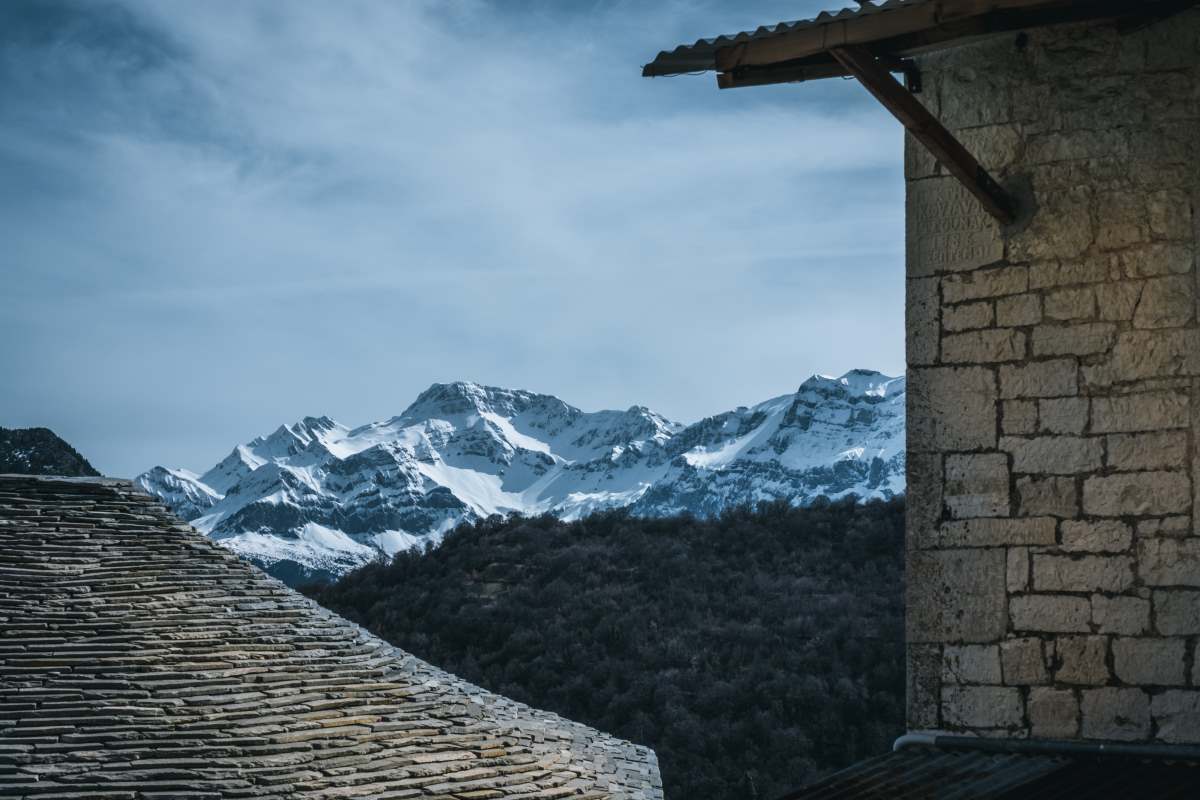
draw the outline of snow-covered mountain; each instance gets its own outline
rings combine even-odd
[[[813,376],[794,393],[681,426],[639,405],[624,411],[584,412],[552,396],[464,383],[434,384],[398,417],[352,429],[325,417],[309,417],[240,446],[204,474],[155,466],[135,481],[220,543],[288,581],[342,573],[376,556],[435,541],[458,523],[497,514],[549,512],[570,520],[601,509],[628,507],[639,515],[714,514],[729,506],[782,498],[800,505],[820,496],[889,497],[904,491],[904,379],[858,369],[841,377]]]

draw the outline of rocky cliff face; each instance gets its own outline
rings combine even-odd
[[[101,475],[85,458],[67,443],[47,428],[10,429],[0,427],[0,474],[7,473],[37,475],[51,475],[75,477],[93,477]]]
[[[214,539],[289,581],[338,574],[377,556],[436,541],[454,525],[493,514],[554,514],[569,520],[603,508],[626,507],[640,515],[714,514],[729,506],[779,499],[802,505],[819,496],[890,497],[904,490],[904,380],[858,369],[838,378],[816,376],[804,382],[797,392],[684,426],[638,405],[623,411],[585,412],[549,395],[462,383],[433,385],[398,417],[352,429],[325,417],[310,417],[234,448],[227,457],[203,474],[157,466],[137,478],[138,486],[157,496]]]

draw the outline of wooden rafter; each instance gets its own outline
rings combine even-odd
[[[1011,224],[1015,219],[1016,205],[1011,195],[1003,189],[941,122],[903,86],[898,82],[867,48],[860,46],[831,48],[830,54],[901,122],[907,130],[931,152],[937,160],[977,198],[991,215],[1005,224]]]

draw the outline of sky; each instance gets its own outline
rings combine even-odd
[[[108,475],[129,477],[157,464],[205,470],[238,444],[309,414],[357,425],[397,415],[430,383],[462,380],[549,393],[586,410],[646,405],[682,423],[793,391],[808,375],[864,368],[903,373],[903,131],[854,81],[842,80],[718,91],[713,74],[645,80],[639,69],[660,50],[697,39],[854,4],[811,0],[610,0],[338,0],[3,0],[0,17],[0,427],[50,426]]]

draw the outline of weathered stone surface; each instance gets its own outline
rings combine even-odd
[[[1097,299],[1100,320],[1122,322],[1132,320],[1138,304],[1144,283],[1140,281],[1120,281],[1100,284],[1094,287]]]
[[[1149,431],[1161,431],[1166,429],[1187,427],[1190,421],[1188,395],[1178,392],[1149,392],[1109,397],[1097,397],[1092,400],[1092,433],[1105,433]]]
[[[1169,636],[1200,634],[1200,591],[1188,590],[1156,590],[1153,594],[1155,625],[1159,633]]]
[[[1137,549],[1138,553],[1139,573],[1144,584],[1154,586],[1200,586],[1200,538],[1164,538],[1139,539]]]
[[[1031,725],[1031,735],[1040,738],[1073,738],[1078,735],[1080,710],[1078,700],[1071,690],[1036,687],[1030,691],[1028,706],[1028,714]]]
[[[945,460],[946,470],[944,501],[952,516],[958,518],[981,517],[994,517],[1009,514],[1009,482],[1008,459],[1001,453],[970,455],[948,455]]]
[[[1157,519],[1138,520],[1136,527],[1137,537],[1157,536],[1186,537],[1192,533],[1192,521],[1190,516],[1169,516]]]
[[[1056,650],[1058,666],[1054,674],[1055,684],[1092,685],[1105,685],[1110,677],[1107,665],[1108,638],[1103,636],[1060,636],[1056,642]]]
[[[1010,329],[988,329],[952,334],[947,334],[942,337],[942,362],[949,364],[975,364],[1017,361],[1025,357],[1026,346],[1025,333]]]
[[[1062,556],[1042,554],[1034,554],[1032,560],[1034,590],[1040,592],[1091,592],[1095,591],[1110,592],[1123,592],[1134,584],[1133,561],[1130,556]]]
[[[1200,692],[1193,690],[1170,690],[1154,696],[1151,701],[1151,714],[1157,727],[1158,739],[1169,743],[1194,744],[1200,740]]]
[[[1046,517],[1032,518],[978,518],[942,523],[934,544],[940,547],[985,547],[1035,545],[1054,545],[1056,538],[1056,520]]]
[[[1042,192],[1038,196],[1045,204],[1038,212],[1027,229],[1010,240],[1010,258],[1020,261],[1069,260],[1082,256],[1095,240],[1094,220],[1091,212],[1092,194],[1087,187],[1076,187],[1065,190]],[[1039,158],[1035,143],[1031,142],[1033,159]]]
[[[1113,639],[1112,645],[1114,668],[1117,678],[1126,684],[1140,686],[1165,685],[1181,685],[1185,683],[1185,640],[1176,638],[1120,638]]]
[[[1083,484],[1083,510],[1085,514],[1097,516],[1159,516],[1189,512],[1191,505],[1191,482],[1187,473],[1160,471],[1089,477]]]
[[[1173,276],[1146,280],[1133,320],[1135,327],[1142,328],[1167,328],[1184,326],[1193,320],[1195,307],[1194,282],[1190,276]]]
[[[1029,549],[1025,547],[1010,547],[1007,552],[1006,581],[1008,593],[1026,592],[1029,588],[1030,569],[1029,564]]]
[[[1002,402],[1002,414],[1001,426],[1002,432],[1007,435],[1035,434],[1038,429],[1038,409],[1037,402],[1032,400],[1007,400]]]
[[[1192,270],[1194,258],[1191,243],[1154,243],[1122,253],[1122,266],[1127,277],[1136,278],[1186,274]]]
[[[1108,596],[1097,594],[1092,596],[1092,619],[1100,634],[1140,635],[1148,632],[1150,625],[1150,603],[1144,598],[1132,596]]]
[[[1101,688],[1083,690],[1081,703],[1083,736],[1091,739],[1129,741],[1148,738],[1150,730],[1149,695],[1137,688]]]
[[[1082,434],[1088,423],[1089,411],[1089,399],[1082,397],[1045,399],[1038,402],[1039,429],[1043,432],[1055,434],[1076,435]]]
[[[1022,686],[1046,683],[1048,676],[1041,639],[1028,637],[1027,638],[1007,639],[1000,644],[1003,681],[1006,685],[1018,685]]]
[[[1073,475],[1099,470],[1103,462],[1103,441],[1098,438],[1087,438],[1068,436],[1041,436],[1037,437],[1004,437],[999,440],[999,448],[1012,454],[1012,468],[1015,473],[1043,475],[1053,474],[1062,475]]]
[[[995,318],[992,302],[981,301],[946,307],[943,314],[943,325],[948,332],[958,332],[989,327],[993,325]]]
[[[1047,594],[1013,596],[1009,604],[1013,627],[1017,631],[1063,633],[1090,631],[1091,604],[1087,599],[1069,595]]]
[[[1019,727],[1022,723],[1024,709],[1020,691],[1015,688],[995,686],[944,686],[942,690],[942,721],[948,728],[974,728],[997,729]]]
[[[1083,261],[1044,261],[1031,265],[1029,275],[1029,288],[1033,290],[1087,283],[1103,282],[1110,279],[1110,266],[1105,260],[1092,259]]]
[[[1075,359],[1054,359],[1018,365],[1005,365],[1000,367],[1000,396],[1005,399],[1074,396],[1078,394],[1078,367]]]
[[[1023,516],[1033,516],[1046,515],[1065,518],[1078,516],[1080,506],[1075,479],[1071,477],[1055,477],[1021,477],[1016,481],[1019,514]]]
[[[1007,626],[1005,553],[998,549],[948,549],[933,551],[914,551],[909,554],[907,566],[908,580],[907,640],[911,643],[990,643],[1002,638]]]
[[[1057,290],[1049,292],[1045,295],[1044,304],[1044,314],[1047,319],[1062,321],[1085,320],[1094,318],[1097,313],[1097,304],[1095,291],[1091,286]]]
[[[994,374],[990,370],[979,367],[939,367],[910,370],[908,381],[908,431],[910,452],[943,452],[994,448],[997,440],[997,400]]]
[[[1043,318],[1041,294],[1023,294],[1000,297],[995,302],[995,324],[1001,327],[1017,327],[1035,325],[1041,322]]]
[[[1150,227],[1154,236],[1165,239],[1183,240],[1192,238],[1193,211],[1190,197],[1184,192],[1170,189],[1150,193],[1148,207]]]
[[[906,282],[906,318],[905,322],[907,362],[911,365],[926,365],[936,363],[940,350],[940,317],[939,278],[909,278]]]
[[[926,542],[933,538],[942,515],[942,499],[943,479],[942,456],[937,454],[909,452],[906,462],[906,539],[908,547],[915,548],[926,546]]]
[[[1062,538],[1061,545],[1064,550],[1098,553],[1122,553],[1132,546],[1133,534],[1132,528],[1126,523],[1114,520],[1100,521],[1064,521],[1061,526]]]
[[[938,728],[939,722],[942,663],[941,646],[936,644],[916,644],[908,643],[906,647],[906,675],[907,679],[906,706],[907,726],[912,730],[928,730]]]
[[[943,281],[943,302],[948,303],[956,303],[1023,293],[1027,290],[1029,281],[1028,268],[1023,266],[1012,266],[979,270],[960,274],[949,275]]]
[[[960,183],[951,177],[924,180],[909,185],[906,202],[908,275],[916,277],[949,271],[970,270],[1003,260],[1004,246],[998,225]],[[949,295],[946,302],[957,302]]]
[[[1002,679],[999,647],[995,645],[946,645],[943,654],[943,681],[948,683],[965,684],[1000,684]]]
[[[1034,355],[1038,357],[1069,355],[1089,355],[1103,353],[1111,349],[1116,338],[1116,328],[1113,323],[1098,322],[1066,325],[1052,325],[1044,324],[1033,328],[1032,347]]]
[[[1089,371],[1091,380],[1097,383],[1130,382],[1153,378],[1180,376],[1192,376],[1200,374],[1200,329],[1183,329],[1141,330],[1126,331],[1119,334],[1109,361]]]
[[[1137,434],[1115,434],[1106,437],[1106,464],[1114,470],[1131,471],[1173,469],[1180,469],[1188,467],[1188,435],[1182,431],[1160,431]]]

